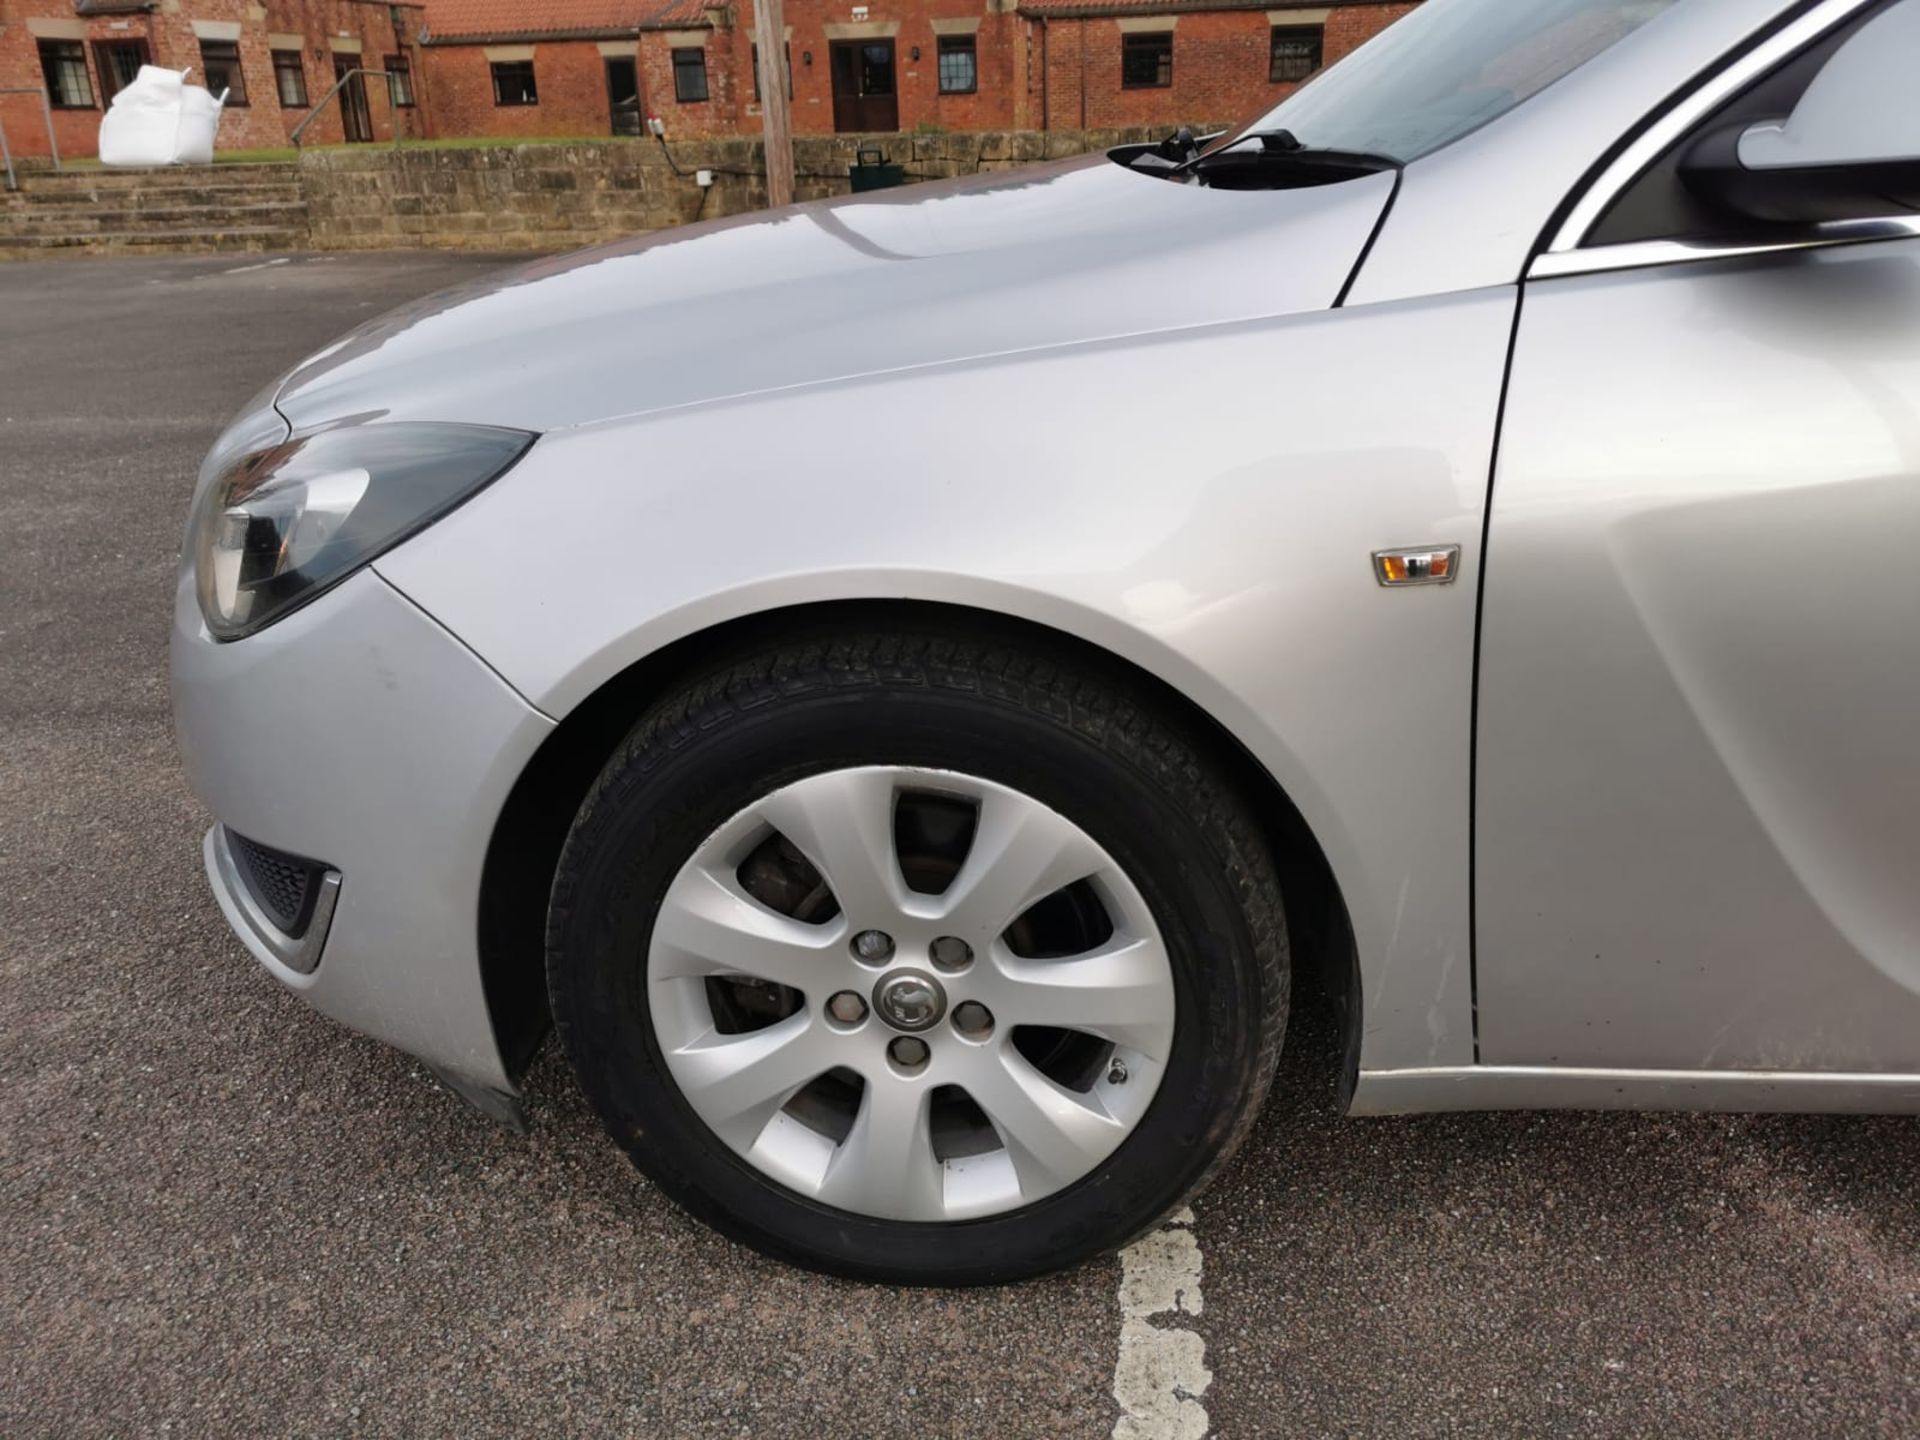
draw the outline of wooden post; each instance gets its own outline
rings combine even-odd
[[[758,58],[757,66],[761,98],[768,202],[770,207],[784,206],[793,202],[794,164],[782,0],[754,0],[753,8]]]

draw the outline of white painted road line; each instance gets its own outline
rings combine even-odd
[[[241,274],[291,263],[287,256],[267,261],[246,265],[222,271],[224,275]]]
[[[1113,1440],[1203,1440],[1210,1422],[1202,1400],[1213,1376],[1205,1363],[1205,1343],[1198,1334],[1178,1324],[1154,1324],[1149,1317],[1160,1315],[1198,1315],[1204,1310],[1201,1289],[1202,1256],[1192,1228],[1194,1213],[1185,1207],[1170,1217],[1167,1224],[1122,1252],[1122,1277],[1119,1294],[1122,1328],[1113,1391],[1122,1413],[1112,1432]]]

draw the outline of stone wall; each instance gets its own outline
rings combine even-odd
[[[739,139],[676,142],[669,149],[650,139],[470,148],[358,148],[305,153],[299,167],[315,249],[454,248],[480,250],[560,250],[764,207],[759,141]],[[806,137],[796,141],[797,199],[848,193],[848,171],[860,149],[878,149],[912,181],[970,175],[1162,137],[1169,126],[1085,131],[1001,131],[913,135]],[[696,183],[700,168],[714,172],[710,188]]]

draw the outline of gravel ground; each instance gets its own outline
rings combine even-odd
[[[501,1434],[1101,1436],[1114,1427],[1118,1262],[996,1293],[902,1293],[823,1280],[759,1261],[679,1215],[604,1142],[569,1077],[550,1052],[530,1077],[537,1130],[518,1138],[468,1112],[407,1059],[339,1030],[284,995],[228,936],[199,874],[200,811],[183,786],[169,731],[164,670],[168,601],[190,482],[209,440],[259,383],[358,318],[491,267],[478,258],[361,256],[260,263],[202,259],[0,265],[0,1215],[0,1269],[13,1319],[1,1334],[0,1434]],[[1331,1099],[1332,1040],[1310,1006],[1292,1041],[1280,1094],[1242,1159],[1197,1207],[1205,1310],[1193,1319],[1215,1376],[1204,1400],[1218,1434],[1902,1435],[1920,1432],[1920,1129],[1911,1120],[1527,1115],[1344,1122]]]

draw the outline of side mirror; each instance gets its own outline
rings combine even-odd
[[[1701,201],[1745,218],[1769,222],[1804,223],[1887,216],[1920,209],[1920,94],[1914,74],[1920,66],[1920,0],[1901,0],[1857,31],[1818,72],[1788,119],[1730,126],[1707,134],[1680,160],[1680,178]]]

